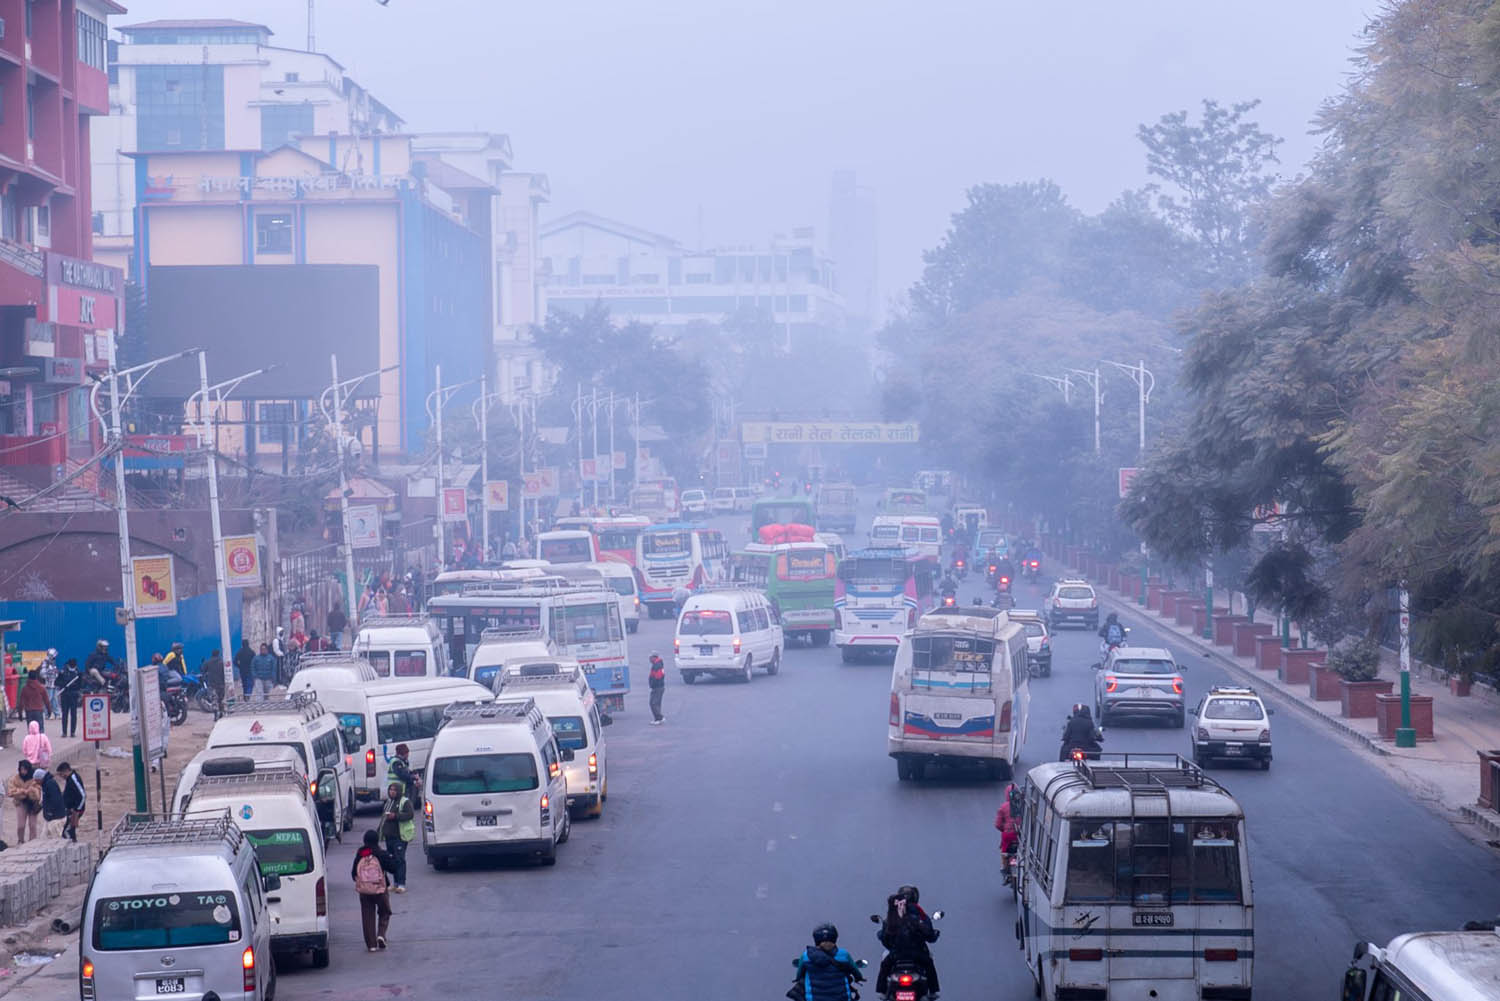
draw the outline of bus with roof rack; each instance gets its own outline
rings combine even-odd
[[[1252,995],[1255,942],[1250,864],[1243,808],[1225,788],[1177,754],[1105,753],[1096,759],[1039,765],[1029,771],[1021,788],[1017,933],[1040,998],[1053,999],[1161,998],[1248,1001]]]
[[[851,550],[837,566],[833,604],[834,611],[833,642],[839,649],[843,663],[852,663],[864,655],[894,656],[903,633],[916,623],[918,617],[934,606],[937,565],[914,550],[896,544]]]

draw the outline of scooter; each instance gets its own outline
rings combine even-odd
[[[1077,763],[1089,759],[1098,759],[1102,752],[1102,743],[1104,739],[1104,728],[1096,726],[1094,739],[1086,743],[1063,743],[1058,761],[1069,762]],[[1067,732],[1065,723],[1064,732]]]
[[[1011,589],[1011,578],[1006,575],[1000,575],[996,581],[997,599],[996,607],[1010,608],[1014,606],[1014,598]]]
[[[961,558],[956,558],[953,565],[953,570],[957,578],[960,580],[966,579],[968,571],[967,565],[965,560]]]
[[[924,968],[921,964],[907,959],[894,961],[886,975],[887,987],[883,996],[884,1001],[924,1001],[930,996]],[[929,917],[934,923],[943,917],[943,911],[937,910]],[[871,921],[879,926],[883,920],[877,915],[870,915]]]
[[[1022,575],[1034,581],[1040,577],[1040,560],[1031,559],[1023,561],[1022,566]]]

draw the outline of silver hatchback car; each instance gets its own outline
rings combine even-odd
[[[1138,715],[1164,717],[1179,729],[1185,725],[1185,700],[1181,666],[1176,664],[1170,652],[1164,648],[1118,647],[1111,652],[1105,662],[1095,666],[1095,715],[1101,727],[1113,716]]]

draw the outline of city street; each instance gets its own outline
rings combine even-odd
[[[434,872],[414,849],[409,894],[395,898],[390,951],[370,956],[360,946],[356,894],[346,880],[352,847],[336,847],[331,861],[334,950],[329,970],[285,969],[278,998],[481,997],[639,999],[656,990],[669,997],[779,998],[790,981],[790,962],[818,921],[835,921],[849,950],[876,963],[880,954],[868,916],[903,881],[920,885],[924,904],[947,911],[935,953],[947,999],[1030,997],[1031,986],[1013,935],[1014,905],[1000,878],[993,819],[1001,787],[972,777],[942,773],[920,785],[900,784],[884,749],[889,671],[884,664],[841,665],[835,648],[791,650],[778,677],[686,687],[669,671],[665,726],[650,728],[644,704],[644,663],[653,649],[670,659],[671,624],[647,619],[631,644],[637,693],[611,729],[611,799],[602,821],[577,823],[555,869],[497,864]],[[1290,710],[1273,718],[1276,762],[1268,773],[1249,765],[1212,771],[1243,803],[1248,817],[1257,917],[1256,994],[1274,998],[1333,996],[1356,938],[1382,941],[1407,928],[1456,927],[1471,918],[1489,917],[1500,894],[1500,864],[1376,771],[1365,754]],[[1080,628],[1056,636],[1054,674],[1035,681],[1027,749],[1029,765],[1054,758],[1062,719],[1073,702],[1089,701],[1096,639]],[[1106,750],[1186,751],[1186,731],[1148,725],[1109,729]],[[1185,650],[1173,648],[1186,669],[1189,695],[1233,679]],[[1040,604],[1041,586],[1022,585],[1021,605]],[[720,520],[731,540],[743,534],[742,518]],[[965,602],[984,587],[971,577],[961,592]],[[1148,630],[1135,630],[1132,643],[1159,642]]]

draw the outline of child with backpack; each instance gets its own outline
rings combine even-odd
[[[386,935],[391,914],[388,874],[394,874],[396,867],[394,860],[379,847],[379,836],[376,830],[366,830],[363,837],[363,845],[357,850],[351,869],[351,875],[360,899],[363,934],[367,950],[372,953],[387,948]]]

